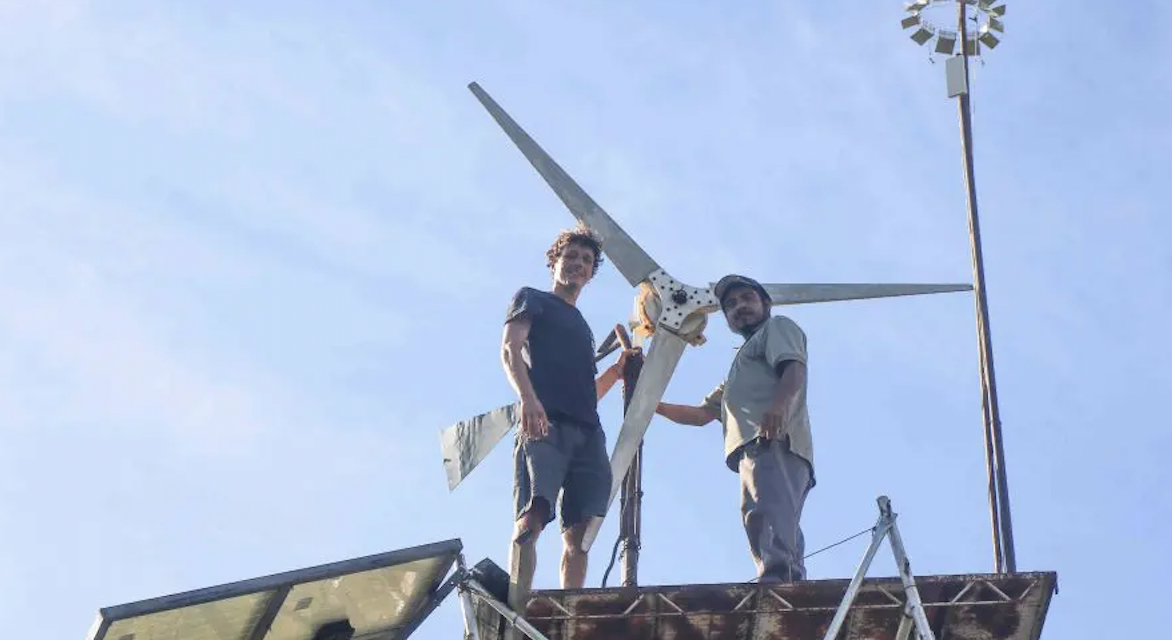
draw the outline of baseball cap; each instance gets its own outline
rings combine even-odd
[[[729,290],[738,286],[747,286],[757,291],[764,301],[767,306],[772,304],[771,298],[762,285],[755,280],[747,277],[735,274],[729,274],[720,279],[714,287],[714,293],[720,303],[723,305],[724,299]]]

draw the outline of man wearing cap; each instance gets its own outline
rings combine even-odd
[[[740,476],[743,523],[760,582],[805,580],[803,533],[799,523],[806,496],[814,484],[812,438],[806,403],[807,362],[806,337],[801,328],[787,316],[771,316],[772,299],[756,280],[731,274],[717,282],[714,291],[730,329],[744,337],[725,379],[698,407],[661,402],[655,412],[676,423],[700,427],[719,419],[723,426],[726,464]]]

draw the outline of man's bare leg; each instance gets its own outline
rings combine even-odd
[[[537,540],[545,525],[547,507],[543,499],[536,499],[530,509],[516,521],[512,543],[510,547],[509,592],[509,607],[518,613],[523,614],[531,588],[536,568],[536,548]]]
[[[563,551],[561,565],[561,584],[563,589],[580,589],[584,587],[587,572],[588,560],[588,553],[582,549],[582,542],[589,523],[580,523],[563,532]]]

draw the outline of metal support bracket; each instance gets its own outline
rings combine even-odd
[[[910,564],[896,522],[897,515],[893,511],[888,497],[880,496],[877,500],[879,511],[879,518],[872,532],[872,540],[828,628],[823,640],[835,640],[843,625],[869,567],[883,540],[888,537],[905,593],[906,601],[903,618],[896,636],[897,640],[906,640],[914,628],[917,640],[936,640],[927,620],[923,605],[911,571]]]
[[[505,635],[515,635],[517,631],[531,640],[549,640],[520,614],[495,597],[492,592],[477,580],[472,572],[467,568],[464,557],[461,553],[457,558],[457,567],[448,582],[453,583],[458,593],[465,626],[464,640],[480,640],[479,630],[473,598],[479,599],[499,613],[512,627],[513,634]]]
[[[531,640],[550,640],[539,631],[521,615],[499,600],[486,588],[475,579],[467,578],[460,585],[461,597],[467,601],[466,611],[471,611],[471,597],[473,596],[480,599],[495,610],[516,630]],[[466,639],[479,640],[475,624],[475,619],[466,613],[465,617],[466,623]]]

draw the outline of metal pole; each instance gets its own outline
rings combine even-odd
[[[910,569],[910,563],[898,527],[895,514],[891,511],[890,502],[885,500],[891,524],[888,533],[889,541],[907,598],[907,606],[918,632],[917,636],[922,640],[934,640],[934,635],[928,622],[921,598]]]
[[[480,640],[478,622],[476,616],[476,608],[467,589],[459,588],[459,599],[465,625],[465,640]],[[467,576],[468,573],[464,556],[461,552],[457,557],[457,572],[463,576]]]
[[[991,336],[984,273],[974,171],[968,58],[970,53],[967,32],[966,0],[958,0],[958,27],[964,70],[964,90],[959,96],[959,107],[968,209],[968,218],[973,266],[975,295],[977,311],[977,329],[980,352],[980,371],[982,391],[982,409],[984,421],[990,508],[994,540],[995,570],[999,573],[1016,571],[1016,566],[1009,501],[1008,486],[1003,450]]]
[[[625,478],[622,488],[622,569],[621,586],[638,586],[638,568],[640,541],[639,536],[639,506],[638,502],[642,451],[642,444],[639,449]]]
[[[620,521],[622,545],[622,586],[637,586],[639,554],[641,546],[641,505],[642,495],[641,484],[643,453],[643,446],[641,442],[634,458],[624,479],[621,495],[621,514]],[[629,356],[622,372],[624,416],[631,402],[643,363],[642,353],[635,353]],[[624,349],[630,349],[629,337],[621,324],[616,326],[617,338]]]

